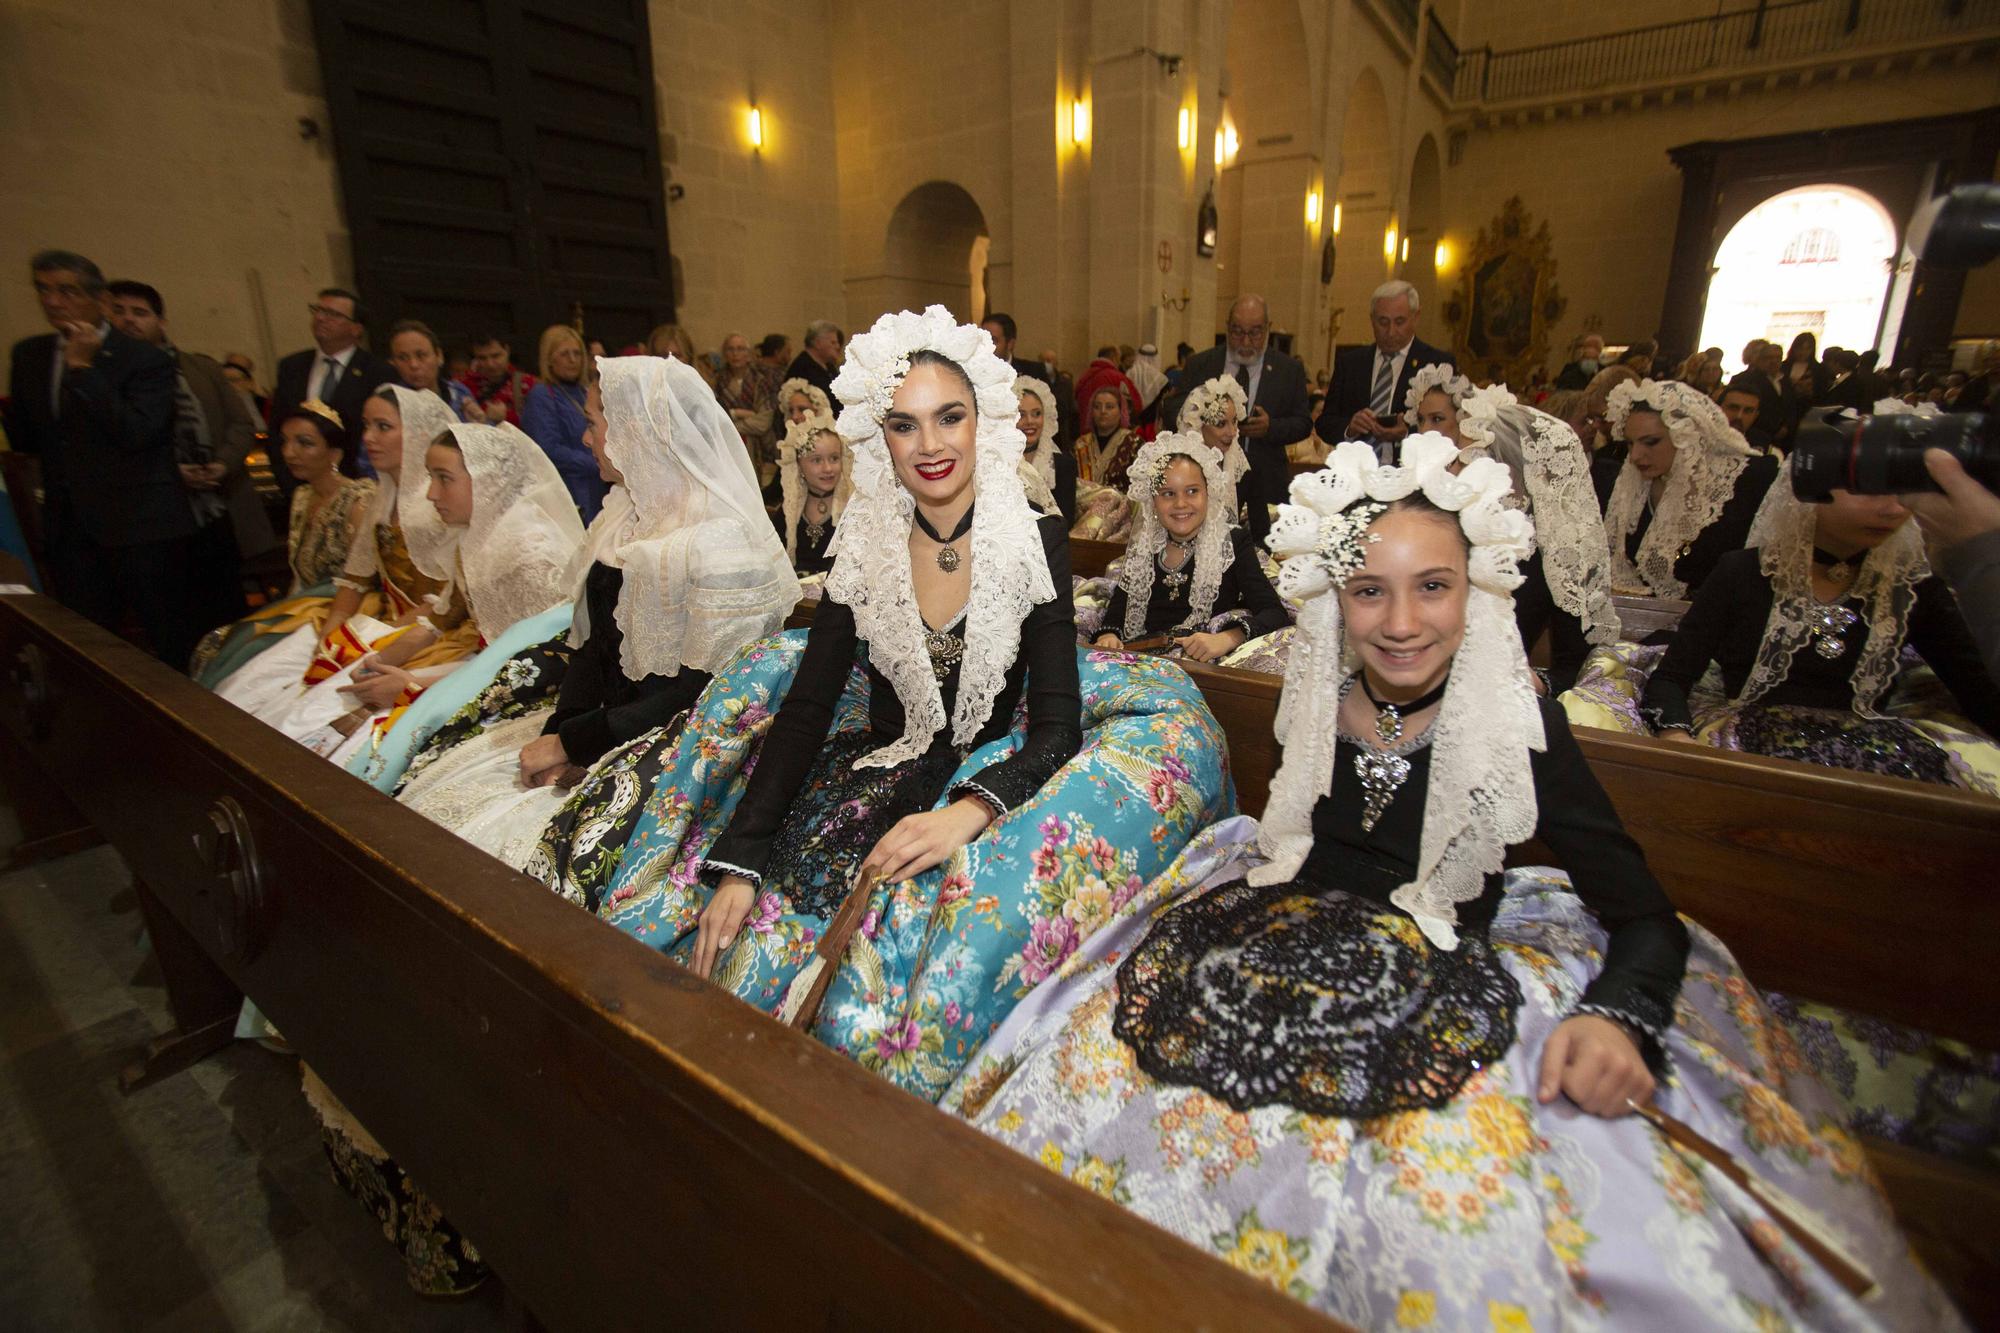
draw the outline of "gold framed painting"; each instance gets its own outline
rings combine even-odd
[[[1500,382],[1523,387],[1535,370],[1546,364],[1550,331],[1567,307],[1555,279],[1556,266],[1547,221],[1535,224],[1517,195],[1506,200],[1499,214],[1480,229],[1445,311],[1452,332],[1455,357],[1462,372],[1481,384]]]

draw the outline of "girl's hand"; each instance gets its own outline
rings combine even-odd
[[[1633,1035],[1624,1025],[1596,1015],[1579,1014],[1562,1021],[1544,1047],[1537,1098],[1546,1105],[1561,1093],[1587,1113],[1603,1118],[1616,1118],[1629,1112],[1628,1102],[1642,1104],[1650,1100],[1656,1085]]]
[[[1110,632],[1103,632],[1093,642],[1095,647],[1102,650],[1116,651],[1121,650],[1123,646],[1122,641],[1117,634]]]
[[[1177,641],[1188,659],[1200,662],[1212,662],[1232,651],[1246,640],[1241,632],[1233,629],[1215,633],[1193,633]]]
[[[860,873],[874,872],[882,883],[889,884],[911,878],[943,862],[947,857],[979,836],[995,818],[984,801],[964,796],[943,809],[904,817],[883,836],[864,861]]]
[[[414,676],[399,667],[383,664],[372,654],[356,666],[350,684],[337,687],[337,692],[351,697],[355,703],[372,711],[380,711],[391,706],[403,692],[417,684]]]
[[[1685,744],[1700,744],[1690,731],[1680,728],[1662,729],[1655,735],[1659,739]]]
[[[699,919],[693,966],[698,975],[709,976],[719,958],[730,947],[755,901],[756,890],[750,881],[740,876],[731,875],[724,877]]]
[[[538,737],[522,748],[519,757],[519,778],[524,787],[532,788],[548,785],[556,780],[570,762],[559,736],[551,734]]]

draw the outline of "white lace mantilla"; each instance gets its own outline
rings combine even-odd
[[[840,437],[832,414],[813,413],[802,420],[788,424],[778,451],[783,517],[783,540],[787,556],[796,562],[797,527],[804,509],[807,493],[800,462],[814,447],[822,433]],[[848,502],[852,491],[852,457],[843,440],[841,444],[841,475],[833,493],[830,518],[836,525]]]
[[[1056,481],[1054,436],[1058,425],[1058,409],[1053,391],[1047,383],[1034,376],[1018,375],[1013,383],[1017,397],[1033,393],[1039,402],[1043,413],[1042,431],[1033,453],[1025,460],[1038,476],[1049,497],[1049,505],[1053,507]]]
[[[514,426],[458,423],[450,428],[472,481],[473,514],[457,549],[472,617],[488,641],[518,622],[551,609],[569,599],[568,571],[584,540],[584,530],[571,497],[548,455],[534,440]]]
[[[1625,554],[1626,539],[1636,528],[1650,493],[1650,484],[1629,461],[1620,472],[1603,516],[1614,586],[1647,588],[1653,596],[1681,599],[1688,597],[1688,586],[1674,575],[1674,566],[1688,547],[1719,518],[1753,452],[1742,436],[1730,427],[1718,406],[1699,391],[1678,382],[1624,381],[1610,391],[1607,413],[1614,438],[1626,438],[1626,422],[1632,410],[1658,411],[1675,447],[1675,455],[1651,522],[1633,560]]]
[[[1170,461],[1185,458],[1199,467],[1208,494],[1207,509],[1191,555],[1192,571],[1189,624],[1205,622],[1213,613],[1223,573],[1231,561],[1229,537],[1235,509],[1223,501],[1225,482],[1221,459],[1195,431],[1179,434],[1163,433],[1140,448],[1131,469],[1129,497],[1136,509],[1135,529],[1121,565],[1120,582],[1128,596],[1122,633],[1128,639],[1143,635],[1155,574],[1156,560],[1170,539],[1154,508],[1154,494]]]
[[[413,564],[432,577],[446,580],[445,585],[430,599],[430,611],[442,613],[449,605],[456,550],[461,533],[446,526],[426,497],[424,454],[430,443],[460,421],[448,404],[435,393],[388,385],[397,403],[402,437],[400,466],[393,472],[384,472],[378,479],[374,500],[364,525],[357,527],[349,557],[336,581],[364,593],[374,590],[380,570],[374,530],[379,525],[399,526]],[[404,474],[412,478],[408,489],[399,484]]]

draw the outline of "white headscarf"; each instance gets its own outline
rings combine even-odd
[[[472,484],[473,506],[470,522],[459,538],[454,570],[418,566],[429,576],[451,582],[461,568],[472,617],[488,641],[511,626],[570,600],[568,572],[584,539],[584,529],[564,482],[543,448],[515,426],[459,423],[450,426]]]
[[[1120,582],[1128,597],[1122,635],[1129,639],[1143,635],[1154,580],[1156,557],[1167,545],[1168,535],[1155,510],[1152,498],[1168,464],[1176,458],[1187,458],[1199,468],[1209,493],[1207,511],[1191,552],[1190,623],[1204,622],[1213,613],[1221,579],[1232,558],[1229,536],[1235,513],[1221,499],[1225,485],[1219,456],[1196,432],[1162,434],[1140,448],[1131,468],[1129,498],[1136,507],[1136,526],[1121,564]]]
[[[1139,347],[1132,367],[1125,373],[1137,390],[1142,408],[1152,404],[1167,384],[1166,376],[1158,361],[1157,347],[1150,342]]]
[[[1269,862],[1249,872],[1252,884],[1278,884],[1295,876],[1312,847],[1312,808],[1332,787],[1341,685],[1357,668],[1345,641],[1337,589],[1364,564],[1368,528],[1390,503],[1420,490],[1436,506],[1456,514],[1471,549],[1466,627],[1430,737],[1431,757],[1417,876],[1390,895],[1438,948],[1456,948],[1456,906],[1482,894],[1486,876],[1501,869],[1507,848],[1532,836],[1538,817],[1529,752],[1546,749],[1546,735],[1511,608],[1512,591],[1523,580],[1517,565],[1533,551],[1532,527],[1524,514],[1507,503],[1513,486],[1503,463],[1477,459],[1451,474],[1458,448],[1442,435],[1424,432],[1404,441],[1401,466],[1381,467],[1371,446],[1355,440],[1337,444],[1325,469],[1293,479],[1290,504],[1281,505],[1267,544],[1282,559],[1278,591],[1303,603],[1275,723],[1284,761],[1273,779],[1258,841]]]
[[[1623,381],[1610,391],[1607,412],[1613,438],[1625,438],[1627,418],[1635,408],[1658,411],[1677,450],[1650,524],[1633,560],[1625,552],[1626,537],[1636,528],[1650,492],[1650,484],[1629,461],[1620,472],[1603,516],[1614,585],[1647,587],[1657,597],[1686,599],[1689,589],[1672,571],[1681,551],[1719,518],[1754,450],[1728,423],[1719,406],[1698,390],[1675,381]]]
[[[446,526],[426,497],[427,488],[423,483],[399,487],[397,478],[384,474],[378,478],[373,502],[365,523],[357,529],[340,580],[372,587],[380,571],[374,528],[387,523],[399,527],[407,551],[419,570],[452,569],[461,532]],[[402,456],[398,476],[424,473],[424,453],[432,442],[461,420],[437,393],[385,385],[397,404],[402,434]],[[428,611],[443,612],[449,604],[450,580],[446,575],[446,587],[430,597]]]
[[[777,414],[780,421],[789,421],[789,400],[795,394],[803,394],[811,401],[810,415],[832,418],[834,414],[831,403],[824,391],[816,385],[802,378],[794,377],[784,381],[780,387],[777,398]]]
[[[1754,703],[1787,678],[1796,653],[1813,638],[1812,612],[1818,604],[1811,582],[1819,506],[1798,499],[1793,489],[1791,459],[1787,459],[1778,478],[1765,494],[1745,544],[1758,550],[1761,570],[1772,581],[1772,603],[1753,668],[1735,702]],[[1874,708],[1895,680],[1916,588],[1931,572],[1920,531],[1913,520],[1866,554],[1841,600],[1860,599],[1869,634],[1853,673],[1853,711],[1864,717],[1878,716]],[[1876,405],[1875,414],[1914,414],[1908,406],[1892,398]]]
[[[1029,375],[1018,375],[1013,383],[1017,399],[1022,395],[1032,393],[1040,402],[1043,412],[1043,426],[1033,457],[1025,460],[1027,466],[1037,473],[1052,499],[1056,482],[1054,436],[1058,426],[1057,406],[1053,391],[1043,380]]]
[[[580,646],[590,632],[582,586],[594,561],[624,570],[615,618],[622,636],[621,671],[630,680],[677,673],[685,666],[713,674],[723,670],[743,648],[778,631],[800,595],[797,579],[763,507],[750,460],[729,417],[696,371],[675,358],[603,357],[597,361],[606,423],[606,454],[625,480],[612,488],[570,575],[577,607],[570,643]]]
[[[1198,432],[1202,426],[1221,426],[1228,418],[1228,406],[1233,403],[1238,427],[1249,414],[1248,397],[1241,384],[1231,375],[1219,375],[1195,387],[1182,402],[1176,427],[1181,433]],[[1220,457],[1222,484],[1213,489],[1221,497],[1233,521],[1239,510],[1236,488],[1249,471],[1249,464],[1240,433]]]
[[[782,496],[783,540],[788,557],[796,561],[797,528],[807,497],[807,489],[800,470],[801,459],[814,448],[821,433],[839,436],[834,418],[829,414],[814,413],[801,421],[787,425],[780,443],[778,457]],[[852,490],[852,457],[843,440],[841,444],[841,474],[831,499],[831,517],[836,526],[848,503]]]
[[[890,681],[905,712],[905,732],[898,741],[856,759],[856,767],[891,767],[923,753],[946,723],[940,688],[925,646],[926,631],[916,604],[907,551],[916,501],[896,477],[881,425],[918,349],[933,350],[964,369],[974,392],[976,419],[971,569],[963,635],[965,648],[950,732],[955,745],[970,745],[984,726],[1019,651],[1022,622],[1031,606],[1053,600],[1055,592],[1034,515],[1018,474],[1024,446],[1013,369],[995,354],[990,334],[978,326],[958,325],[944,307],[933,304],[920,315],[907,311],[884,315],[850,342],[833,391],[844,404],[838,425],[852,452],[854,495],[833,540],[835,562],[827,581],[827,595],[851,608],[873,665]]]
[[[1445,365],[1421,367],[1415,374],[1407,397],[1406,422],[1415,427],[1418,406],[1429,391],[1444,392],[1457,414],[1461,461],[1488,456],[1508,466],[1516,496],[1529,506],[1542,559],[1543,578],[1557,607],[1580,621],[1587,641],[1597,644],[1616,643],[1621,627],[1611,596],[1605,529],[1590,476],[1588,457],[1573,429],[1559,419],[1518,402],[1502,383],[1480,389]]]

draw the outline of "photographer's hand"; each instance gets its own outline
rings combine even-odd
[[[1955,456],[1942,449],[1927,449],[1924,455],[1925,468],[1942,489],[1943,494],[1925,492],[1898,496],[1899,501],[1914,514],[1927,537],[1944,549],[1980,534],[2000,530],[2000,498],[1968,474]]]

